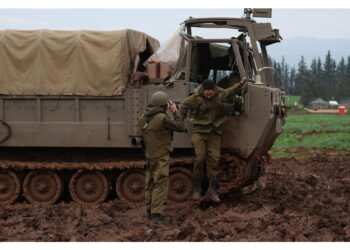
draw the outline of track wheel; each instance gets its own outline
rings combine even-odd
[[[130,169],[132,170],[127,170],[120,174],[116,182],[116,190],[118,197],[122,200],[127,202],[138,203],[144,201],[145,195],[145,175],[143,170],[135,169]]]
[[[52,204],[56,203],[61,196],[63,191],[63,187],[61,178],[53,171],[45,170],[39,170],[37,171],[30,171],[26,176],[23,183],[24,193],[25,198],[32,204]]]
[[[223,162],[221,164],[221,172],[219,177],[220,179],[219,191],[220,193],[225,192],[236,190],[238,190],[243,187],[249,178],[250,174],[250,166],[249,166],[247,161],[243,159],[240,159],[234,156],[226,155],[227,159],[230,159]]]
[[[109,183],[106,177],[102,172],[96,171],[77,171],[72,177],[69,184],[69,188],[70,194],[73,200],[78,203],[85,205],[93,205],[100,204],[106,199],[109,192]]]
[[[176,202],[183,202],[187,200],[192,194],[192,175],[190,170],[183,168],[172,168],[171,170],[170,168],[169,189],[168,196],[169,200]]]
[[[0,204],[10,204],[16,201],[20,194],[21,190],[20,182],[18,177],[14,172],[6,170],[0,170]]]

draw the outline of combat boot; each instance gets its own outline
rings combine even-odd
[[[161,214],[152,214],[152,224],[153,224],[157,226],[161,226],[163,225],[161,217]]]
[[[202,192],[201,184],[201,180],[199,179],[193,179],[193,192],[192,199],[195,200],[199,200],[201,196]]]
[[[219,197],[217,192],[218,186],[218,182],[217,178],[211,178],[209,181],[209,186],[207,191],[207,195],[210,200],[216,203],[222,202],[221,201]]]

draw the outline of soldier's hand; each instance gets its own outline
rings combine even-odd
[[[241,85],[244,86],[248,80],[248,79],[245,75],[240,82]]]
[[[171,113],[173,113],[177,111],[177,108],[175,103],[170,100],[169,102],[168,100],[168,108]]]

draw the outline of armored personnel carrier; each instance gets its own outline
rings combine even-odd
[[[270,23],[257,23],[252,17],[271,17],[271,9],[245,9],[245,16],[241,18],[190,18],[185,20],[175,36],[179,46],[171,49],[176,51],[175,61],[170,62],[164,54],[169,54],[169,47],[160,47],[157,40],[143,33],[133,30],[111,31],[59,31],[43,30],[27,31],[5,30],[0,33],[0,204],[11,204],[24,199],[33,204],[54,204],[63,199],[86,205],[99,204],[109,199],[117,199],[132,203],[142,202],[144,198],[143,150],[140,144],[141,136],[136,123],[153,93],[160,90],[166,92],[175,103],[179,104],[205,79],[211,78],[221,87],[227,87],[245,76],[250,79],[240,96],[235,97],[233,102],[226,105],[227,120],[224,124],[221,167],[220,192],[228,192],[253,183],[262,175],[268,152],[277,137],[281,133],[285,117],[284,90],[274,84],[266,47],[281,40],[278,30],[272,28]],[[191,128],[187,123],[187,133],[174,133],[168,199],[175,202],[187,201],[192,192],[191,172],[193,160],[193,150],[190,142]],[[194,34],[195,30],[208,28],[227,30],[227,38],[203,38]],[[232,36],[234,30],[238,36]]]

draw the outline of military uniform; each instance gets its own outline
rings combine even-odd
[[[166,113],[166,104],[167,102],[165,96],[162,102],[152,100],[154,96],[152,96],[151,100],[144,114],[139,117],[139,126],[142,132],[143,138],[145,144],[146,158],[146,166],[145,173],[146,177],[145,188],[145,205],[149,216],[152,215],[158,215],[162,214],[164,204],[167,198],[168,190],[169,160],[169,153],[171,150],[171,131],[184,132],[184,127],[183,122],[177,112],[173,112],[174,120],[170,119]]]
[[[207,178],[214,181],[213,185],[217,185],[217,177],[219,173],[219,165],[221,146],[221,126],[226,119],[224,109],[224,103],[231,100],[241,87],[241,83],[239,83],[227,89],[216,87],[214,95],[210,100],[203,96],[203,87],[201,86],[195,89],[193,94],[184,100],[181,104],[179,111],[181,118],[185,119],[190,112],[190,117],[189,121],[193,126],[193,133],[191,141],[194,147],[195,153],[195,158],[193,170],[194,188],[198,189],[200,185],[200,181],[204,176],[204,165],[206,162]]]

